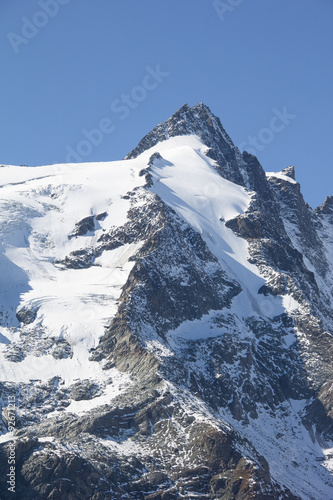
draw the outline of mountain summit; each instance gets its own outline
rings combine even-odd
[[[333,207],[331,196],[315,211],[305,203],[292,166],[266,174],[255,156],[238,150],[209,108],[201,103],[191,108],[186,104],[171,117],[152,130],[124,160],[106,163],[29,167],[1,166],[0,346],[2,422],[0,444],[0,496],[9,498],[7,478],[10,473],[18,498],[34,499],[207,499],[307,499],[333,498],[333,422],[332,418],[333,346]],[[8,457],[15,455],[15,471],[9,469]]]
[[[228,147],[234,150],[234,146],[230,138],[225,131],[219,119],[213,115],[208,106],[202,103],[190,108],[188,104],[183,105],[172,117],[156,126],[153,130],[142,139],[138,145],[125,159],[135,158],[143,152],[161,142],[173,137],[187,135],[197,135],[204,144],[209,143],[215,143],[222,150]]]
[[[209,157],[215,160],[218,171],[224,178],[250,189],[260,190],[265,176],[264,171],[255,157],[245,152],[242,154],[234,144],[224,129],[219,118],[215,116],[206,104],[200,103],[190,108],[187,103],[183,106],[170,118],[156,127],[142,139],[136,148],[127,155],[125,159],[130,159],[135,158],[145,151],[170,138],[180,136],[196,135],[207,148],[205,154]]]

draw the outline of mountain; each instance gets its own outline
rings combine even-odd
[[[0,431],[0,498],[12,498],[11,479],[18,499],[150,499],[158,500],[195,499],[305,499],[333,499],[333,338],[333,196],[313,211],[304,200],[292,166],[277,173],[265,173],[256,157],[240,152],[208,107],[201,103],[191,108],[187,104],[143,138],[137,147],[122,161],[30,167],[0,166],[1,242],[0,356],[2,421]],[[14,458],[15,468],[11,470],[9,460]]]

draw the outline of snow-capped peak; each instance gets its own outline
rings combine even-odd
[[[15,394],[18,495],[29,500],[37,498],[201,498],[314,499],[331,497],[333,428],[331,413],[333,311],[332,306],[333,272],[332,196],[315,212],[304,201],[292,167],[266,175],[255,156],[240,153],[210,109],[201,103],[191,107],[187,104],[151,131],[125,159],[117,162],[0,168],[0,363],[3,421],[0,425],[0,494],[4,493],[8,450],[14,435],[7,430],[10,414],[7,401]]]

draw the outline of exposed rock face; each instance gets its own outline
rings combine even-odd
[[[29,499],[222,499],[304,499],[330,498],[333,486],[329,449],[333,440],[333,340],[333,271],[331,259],[333,252],[333,196],[314,212],[304,201],[292,166],[267,177],[257,159],[235,147],[219,121],[204,104],[190,108],[187,104],[147,135],[127,157],[137,184],[122,191],[119,204],[128,203],[127,215],[119,222],[107,222],[116,196],[101,211],[98,203],[68,225],[64,240],[68,252],[57,252],[50,260],[62,277],[65,272],[82,287],[96,269],[111,273],[108,287],[116,290],[106,298],[95,291],[84,295],[85,305],[94,300],[96,309],[110,302],[110,315],[103,319],[104,330],[82,359],[83,339],[100,319],[92,319],[80,308],[65,318],[57,335],[47,333],[51,323],[40,312],[41,305],[34,296],[36,307],[21,306],[16,314],[22,326],[11,329],[11,341],[0,351],[10,370],[26,366],[31,356],[36,364],[36,376],[25,380],[4,378],[0,387],[3,410],[1,433],[6,434],[11,414],[8,403],[15,394],[16,431],[0,444],[0,494],[7,495],[6,478],[11,441],[15,437],[17,497]],[[203,201],[198,185],[193,206],[186,190],[186,176],[179,189],[172,181],[172,171],[186,161],[164,145],[169,138],[182,136],[188,154],[187,135],[197,135],[200,139],[189,161],[193,169],[204,169],[200,180],[211,174],[223,178],[218,197],[208,194]],[[239,206],[242,200],[249,199],[246,210],[225,208],[228,189],[233,189]],[[68,323],[83,315],[79,333],[66,337]],[[86,373],[68,382],[68,371],[86,363]],[[50,187],[42,189],[43,203],[46,191],[63,197],[63,188]],[[42,377],[52,363],[59,368],[58,376]]]
[[[33,323],[36,318],[36,311],[28,309],[29,308],[23,307],[18,311],[17,311],[16,315],[17,319],[22,323],[27,324]]]
[[[90,217],[86,217],[77,223],[76,226],[75,230],[70,236],[69,234],[69,238],[86,235],[89,231],[94,231],[95,227],[94,216],[88,216]]]
[[[328,196],[325,200],[323,204],[315,210],[316,212],[316,213],[324,215],[329,215],[333,213],[333,196]]]
[[[242,185],[246,182],[246,174],[243,170],[242,165],[241,154],[238,149],[234,146],[230,138],[224,129],[219,119],[213,115],[208,107],[202,103],[190,108],[187,103],[182,107],[168,120],[160,124],[142,139],[138,145],[125,159],[135,158],[144,151],[154,146],[160,142],[172,137],[193,134],[199,136],[208,149],[206,154],[216,161],[221,172],[226,178]]]

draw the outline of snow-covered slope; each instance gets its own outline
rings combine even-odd
[[[154,129],[124,161],[28,167],[0,166],[0,271],[0,372],[3,419],[0,454],[4,459],[1,474],[5,477],[8,442],[14,438],[17,452],[17,489],[28,498],[238,498],[333,498],[331,397],[333,344],[332,279],[333,231],[330,201],[315,212],[305,205],[291,168],[265,175],[257,159],[236,149],[220,122],[202,103],[190,109],[186,104],[168,121]],[[15,395],[17,431],[8,433],[8,397]],[[45,473],[43,463],[53,463]],[[80,477],[73,473],[72,461]]]
[[[1,291],[5,298],[1,305],[4,319],[1,334],[10,341],[15,339],[20,331],[12,328],[20,325],[15,315],[16,311],[27,309],[32,312],[34,321],[24,327],[27,335],[31,332],[45,338],[57,338],[69,343],[72,354],[71,358],[56,359],[49,353],[44,356],[29,354],[12,368],[2,361],[4,380],[23,381],[37,376],[44,380],[59,375],[69,380],[95,373],[97,366],[88,361],[88,350],[96,345],[117,308],[116,304],[124,284],[133,265],[127,260],[137,251],[138,245],[128,245],[102,254],[89,269],[67,269],[61,263],[69,253],[93,248],[101,235],[108,231],[111,226],[121,226],[126,222],[129,202],[121,197],[141,181],[132,166],[118,162],[102,164],[60,165],[33,168],[21,167],[1,167],[1,224],[4,229],[1,233],[4,280],[1,284]],[[75,236],[76,224],[84,218],[91,218],[91,227],[80,236]]]

